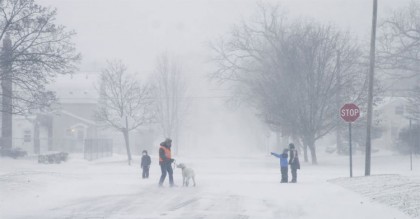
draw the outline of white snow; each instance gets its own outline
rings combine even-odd
[[[411,180],[407,177],[394,174],[388,174],[386,175],[379,175],[367,177],[359,177],[348,179],[341,178],[339,179],[331,180],[331,182],[336,183],[350,189],[358,192],[374,200],[397,208],[411,216],[416,217],[420,217],[420,181]]]
[[[277,158],[264,155],[259,155],[244,157],[207,157],[203,155],[196,157],[176,157],[178,162],[182,162],[195,169],[198,187],[186,188],[182,187],[170,188],[166,179],[164,188],[158,188],[157,184],[160,172],[156,157],[152,157],[151,177],[145,180],[141,179],[138,156],[132,166],[128,166],[123,155],[90,162],[81,159],[81,155],[72,155],[68,162],[60,164],[38,164],[32,160],[24,160],[0,159],[0,218],[145,218],[149,219],[166,218],[194,219],[199,218],[233,218],[237,219],[254,218],[259,219],[282,218],[358,218],[418,218],[420,169],[420,157],[414,157],[414,171],[409,171],[408,157],[389,154],[374,154],[372,165],[372,177],[362,177],[348,178],[348,157],[333,155],[319,155],[320,165],[303,164],[299,172],[297,184],[280,184],[279,162]],[[354,160],[354,176],[363,176],[363,155],[355,155]],[[174,174],[177,185],[182,185],[181,171],[177,168]]]

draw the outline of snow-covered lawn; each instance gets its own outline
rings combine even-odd
[[[330,181],[362,194],[367,197],[370,197],[371,199],[397,208],[411,216],[416,217],[420,217],[420,181],[414,180],[410,180],[410,178],[404,176],[393,174],[387,175],[376,175],[368,177],[341,178]]]
[[[0,159],[0,218],[143,218],[147,219],[170,218],[196,219],[201,218],[233,218],[237,219],[254,218],[259,219],[282,218],[352,218],[419,218],[419,202],[420,158],[415,156],[414,171],[410,171],[407,156],[374,155],[372,166],[372,174],[397,174],[365,177],[348,178],[348,158],[344,156],[328,155],[320,155],[320,165],[303,164],[300,171],[297,184],[279,184],[280,176],[277,158],[262,155],[249,157],[177,157],[177,162],[184,162],[195,170],[198,186],[187,188],[180,187],[168,188],[166,179],[165,188],[158,188],[157,184],[160,172],[156,157],[152,157],[153,161],[149,179],[141,180],[138,156],[132,166],[127,166],[124,156],[116,156],[91,162],[82,160],[79,155],[72,155],[68,162],[60,164],[39,164],[31,160]],[[355,155],[354,176],[363,176],[363,155]],[[181,170],[175,169],[175,182],[182,185]]]

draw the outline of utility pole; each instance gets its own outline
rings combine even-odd
[[[372,29],[371,36],[370,59],[369,77],[368,98],[368,102],[367,119],[366,150],[365,157],[365,176],[369,176],[371,171],[371,128],[372,124],[373,92],[374,79],[375,61],[375,51],[376,35],[377,13],[377,8],[378,2],[377,0],[373,0],[373,6]]]
[[[2,101],[2,124],[1,135],[2,133],[1,140],[1,145],[3,149],[12,149],[12,136],[13,132],[12,116],[12,66],[11,67],[12,59],[12,42],[9,36],[7,34],[3,41],[3,46],[2,53],[0,57],[0,66],[2,67],[1,72],[2,70],[1,77],[1,83],[2,95],[1,93]]]

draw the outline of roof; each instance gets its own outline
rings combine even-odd
[[[407,98],[403,97],[392,97],[388,96],[386,97],[381,97],[381,100],[377,102],[375,107],[374,105],[374,110],[381,110],[385,107],[387,107],[392,104],[398,104],[396,105],[404,104],[404,106],[407,102]]]
[[[97,124],[93,121],[82,117],[69,112],[64,110],[61,110],[60,113],[74,118],[80,121],[90,125],[94,125]]]
[[[100,72],[78,72],[78,73],[63,75],[58,75],[52,83],[50,84],[49,89],[55,92],[58,99],[60,103],[96,103],[99,97],[99,94],[96,88],[98,87],[98,81],[100,76]]]

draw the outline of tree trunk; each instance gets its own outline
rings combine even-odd
[[[284,147],[282,146],[281,146],[283,142],[281,136],[280,132],[278,131],[276,131],[276,145],[277,145],[275,149],[276,150],[282,151],[280,150]]]
[[[129,143],[129,133],[127,129],[125,129],[121,132],[123,132],[126,148],[128,159],[128,165],[131,165],[131,159],[132,161],[131,154]]]
[[[40,135],[39,124],[39,120],[38,122],[36,118],[34,126],[34,153],[36,154],[40,154]]]
[[[307,151],[308,147],[307,144],[305,144],[303,145],[304,155],[304,162],[307,163],[308,161],[308,149]]]
[[[341,137],[340,134],[340,126],[342,122],[340,117],[338,113],[337,113],[336,118],[336,152],[338,155],[340,151],[342,151]],[[341,54],[340,51],[337,51],[337,64],[336,62],[337,72],[336,76],[337,84],[340,85],[341,83],[341,77],[340,73],[341,68],[340,63]],[[335,95],[336,99],[336,104],[337,112],[339,112],[339,111],[341,107],[342,98],[341,97],[341,87],[339,86]]]
[[[177,125],[174,131],[175,136],[173,137],[175,137],[174,141],[175,145],[174,155],[178,155],[179,151],[179,133]]]
[[[2,93],[2,136],[2,147],[10,149],[13,143],[12,139],[13,135],[12,112],[12,81],[11,62],[12,42],[7,36],[3,41],[3,46],[2,53],[0,56],[0,66],[2,66],[2,79],[1,83]]]
[[[336,137],[336,152],[337,154],[341,154],[342,148],[343,147],[341,143],[341,138],[339,128],[339,124],[337,124]]]
[[[317,157],[316,152],[315,139],[314,135],[310,134],[308,134],[304,139],[303,143],[309,148],[311,155],[311,160],[312,164],[317,164]]]
[[[313,140],[308,146],[310,150],[311,154],[312,164],[317,164],[317,160],[316,151],[315,143]]]
[[[47,119],[47,123],[48,139],[48,149],[49,151],[53,151],[54,150],[53,145],[53,121],[51,116],[48,116]]]

